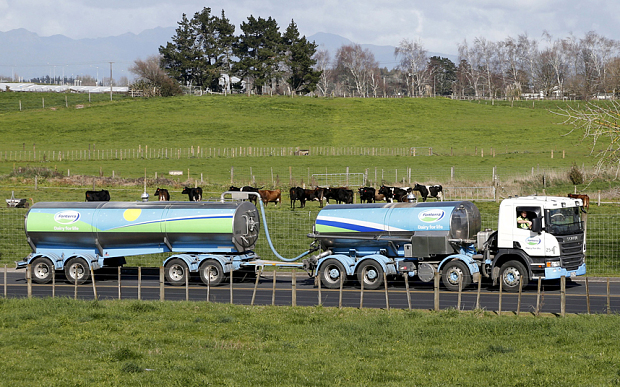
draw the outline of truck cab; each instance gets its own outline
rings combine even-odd
[[[521,281],[523,287],[532,279],[556,279],[584,275],[586,271],[585,260],[585,229],[580,214],[581,200],[561,197],[529,196],[504,199],[500,205],[497,232],[491,234],[483,247],[479,246],[485,253],[483,274],[491,277],[495,283],[499,280],[506,291],[517,291]],[[525,226],[517,221],[524,215],[531,223]]]

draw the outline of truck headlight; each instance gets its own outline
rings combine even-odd
[[[549,261],[551,262],[546,262],[546,267],[560,267],[560,262],[558,261]]]

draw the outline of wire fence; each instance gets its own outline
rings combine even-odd
[[[586,221],[587,226],[586,237],[586,259],[588,275],[620,275],[620,215],[610,215],[588,214]],[[312,231],[319,208],[316,203],[308,203],[306,209],[297,209],[292,211],[285,205],[280,205],[280,208],[269,208],[266,213],[267,225],[275,248],[279,254],[287,258],[292,258],[297,256],[308,249],[312,240],[306,236]],[[27,256],[31,250],[27,242],[24,229],[24,221],[27,210],[14,208],[0,209],[0,263],[7,264],[13,264]],[[169,254],[153,254],[155,255],[132,256],[126,257],[129,266],[143,266],[158,267]],[[261,258],[269,260],[277,260],[266,241],[263,224],[261,231],[256,247],[256,252]],[[497,215],[482,214],[482,228],[497,229]]]

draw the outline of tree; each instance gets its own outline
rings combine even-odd
[[[272,80],[278,76],[278,64],[280,63],[281,47],[282,41],[278,26],[276,21],[270,17],[266,19],[250,16],[247,21],[241,24],[242,33],[235,44],[233,52],[239,59],[233,67],[238,74],[251,80],[255,91],[260,95],[263,91],[263,86],[267,86]]]
[[[455,65],[451,60],[437,56],[434,56],[429,59],[428,71],[432,80],[434,94],[445,96],[453,93],[453,86],[457,79],[457,70]]]
[[[169,77],[161,66],[161,58],[156,56],[150,56],[145,61],[138,59],[128,70],[137,76],[137,80],[132,84],[132,88],[142,90],[147,96],[151,95],[172,96],[182,94],[182,91],[177,82]]]
[[[403,39],[395,50],[395,57],[400,58],[400,63],[399,67],[404,73],[407,78],[407,84],[410,85],[410,96],[423,95],[422,87],[426,84],[428,78],[428,59],[427,52],[419,40],[415,42],[405,39]]]
[[[318,50],[315,54],[313,58],[315,61],[315,67],[317,71],[320,71],[320,75],[319,79],[317,83],[317,88],[322,96],[327,96],[329,91],[330,82],[333,72],[332,68],[330,66],[331,59],[328,50]]]
[[[582,131],[584,140],[588,139],[592,140],[592,150],[593,152],[599,142],[604,142],[605,148],[598,152],[599,161],[597,163],[597,170],[602,170],[605,166],[612,165],[618,165],[620,161],[620,103],[616,101],[611,101],[603,103],[596,103],[588,102],[581,108],[574,108],[569,105],[565,108],[560,108],[552,113],[562,116],[564,120],[563,124],[574,126],[573,130]]]
[[[317,63],[313,57],[316,51],[317,45],[313,42],[308,42],[305,36],[300,37],[297,25],[292,20],[282,38],[285,55],[285,64],[289,71],[289,75],[287,81],[291,88],[293,93],[298,92],[305,94],[314,91],[321,75],[321,71],[315,70],[312,67]]]
[[[364,49],[358,44],[344,45],[339,48],[336,54],[336,71],[339,78],[349,90],[351,92],[356,91],[360,97],[367,97],[369,82],[371,75],[378,67],[378,63],[369,49]]]
[[[176,31],[176,35],[172,37],[172,42],[168,42],[165,46],[160,46],[159,51],[162,57],[161,62],[164,69],[170,76],[175,79],[183,85],[195,84],[198,83],[200,78],[202,54],[196,43],[196,32],[192,24],[184,13],[182,19],[178,24]]]

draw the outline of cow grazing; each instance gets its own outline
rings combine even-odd
[[[429,186],[421,185],[416,183],[414,187],[413,186],[413,191],[419,191],[424,203],[428,196],[436,198],[438,200],[443,200],[443,193],[442,195],[443,190],[441,185],[437,185]]]
[[[154,195],[157,196],[159,201],[169,201],[170,199],[169,191],[166,189],[157,188]]]
[[[202,188],[200,187],[194,188],[184,187],[182,194],[187,194],[189,199],[189,201],[201,201],[202,199]]]
[[[323,207],[324,189],[324,188],[317,187],[313,189],[304,189],[306,201],[318,201],[320,207]]]
[[[581,199],[583,204],[582,208],[583,206],[584,211],[587,211],[589,208],[589,196],[586,194],[568,194],[569,199],[570,198],[577,199]]]
[[[407,195],[411,192],[411,188],[407,188],[405,189],[397,187],[391,187],[383,185],[379,189],[378,193],[384,195],[385,199],[388,203],[393,203],[394,201],[399,202],[403,202],[407,201]]]
[[[281,203],[281,191],[282,190],[278,189],[276,190],[259,190],[258,192],[261,197],[262,202],[266,205],[270,202],[274,202],[277,207],[277,203]]]
[[[86,191],[86,200],[84,200],[88,202],[95,201],[110,201],[110,195],[108,190],[101,190],[99,191]]]
[[[295,207],[295,202],[298,201],[300,202],[300,208],[304,208],[306,199],[305,192],[304,188],[298,187],[291,187],[289,191],[290,196],[291,208],[294,209]]]
[[[360,202],[362,203],[364,202],[371,203],[375,202],[375,196],[376,192],[375,188],[371,187],[362,187],[358,189],[358,190],[360,197]]]
[[[338,204],[344,203],[345,204],[352,204],[353,202],[353,191],[345,187],[340,187],[336,188],[330,188],[331,196],[331,198],[335,199]]]

